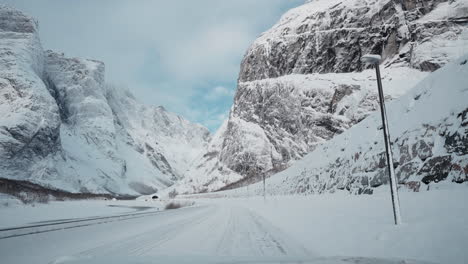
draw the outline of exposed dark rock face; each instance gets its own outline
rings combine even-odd
[[[468,181],[468,160],[464,159],[465,160],[461,159],[457,161],[456,162],[452,161],[452,166],[449,172],[449,176],[451,176],[453,182],[461,184],[461,183],[466,182]]]
[[[407,182],[407,181],[411,176],[416,174],[421,166],[420,162],[416,161],[412,161],[407,163],[402,166],[399,167],[396,171],[396,175],[399,184],[403,184]]]
[[[446,135],[445,138],[445,147],[449,153],[456,153],[459,155],[467,155],[468,153],[468,118],[467,114],[468,112],[468,108],[461,113],[457,117],[461,119],[462,123],[463,130],[461,131],[455,131],[454,133]]]
[[[417,156],[418,157],[423,161],[425,161],[425,160],[433,155],[432,152],[433,143],[432,142],[426,143],[427,142],[423,140],[419,140],[417,143],[412,146],[412,155],[413,157]],[[432,144],[432,146],[428,145],[431,144]]]
[[[437,183],[438,182],[446,179],[450,171],[452,166],[451,162],[452,156],[440,156],[431,159],[424,163],[423,167],[419,170],[418,175],[420,176],[424,176],[421,181],[426,184],[433,182]]]
[[[408,1],[388,0],[382,6],[370,1],[342,1],[335,5],[331,3],[327,9],[314,8],[314,3],[310,3],[287,13],[277,25],[258,39],[247,52],[242,63],[239,81],[244,82],[276,77],[292,74],[299,74],[361,71],[364,67],[359,58],[366,53],[382,54],[388,65],[403,63],[424,71],[433,71],[445,64],[447,60],[424,56],[427,48],[438,48],[424,45],[428,38],[435,38],[455,37],[462,32],[463,28],[456,18],[463,18],[463,9],[455,13],[449,18],[438,20],[419,20],[433,10],[441,3],[447,4],[449,0]]]
[[[374,187],[372,188],[378,187],[384,184],[388,184],[389,180],[387,170],[385,169],[380,169],[376,175],[371,179],[370,183],[370,187]]]

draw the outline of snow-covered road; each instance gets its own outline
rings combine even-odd
[[[194,201],[196,205],[174,210],[162,210],[165,202],[145,201],[70,201],[31,206],[20,205],[0,208],[0,229],[44,223],[57,223],[68,222],[63,229],[0,239],[0,264],[45,263],[111,263],[116,264],[143,263],[277,263],[279,258],[287,263],[298,263],[290,260],[308,260],[301,263],[421,263],[407,260],[415,259],[435,263],[468,263],[468,252],[465,247],[468,242],[468,218],[466,185],[459,188],[418,193],[402,192],[400,197],[404,222],[402,226],[394,227],[388,189],[383,188],[371,196],[358,196],[341,193],[325,195],[295,196],[251,197],[229,197],[227,193],[210,194],[181,198],[180,202]],[[355,256],[369,259],[346,258],[341,256]],[[148,209],[136,212],[135,207]],[[77,218],[85,221],[74,222]],[[272,259],[277,262],[267,262]]]
[[[62,256],[84,256],[98,257],[119,255],[124,256],[198,255],[221,256],[280,256],[313,257],[314,255],[279,229],[275,227],[267,220],[249,209],[231,204],[222,204],[213,203],[173,210],[162,211],[142,217],[127,219],[94,225],[90,225],[44,233],[0,239],[0,253],[3,263],[48,263]]]

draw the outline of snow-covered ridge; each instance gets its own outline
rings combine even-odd
[[[359,57],[367,53],[375,53],[383,55],[387,65],[395,64],[408,66],[426,71],[432,71],[446,64],[449,60],[463,55],[463,48],[468,42],[467,18],[468,4],[467,0],[443,1],[432,0],[420,2],[406,0],[402,1],[382,0],[316,0],[291,10],[284,15],[277,24],[260,36],[251,46],[244,57],[239,78],[240,81],[249,81],[267,78],[272,78],[293,73],[334,72],[349,72],[362,70],[363,66]]]
[[[133,194],[140,193],[148,194],[166,188],[182,177],[189,164],[206,146],[211,136],[206,128],[192,123],[177,115],[166,111],[163,107],[146,106],[137,101],[129,91],[105,83],[105,63],[93,60],[67,57],[52,51],[43,52],[37,30],[38,25],[35,20],[12,8],[0,6],[0,114],[0,177],[32,181],[39,184],[75,192],[91,192]]]
[[[418,191],[440,186],[440,182],[449,183],[461,183],[468,182],[468,102],[468,54],[428,76],[406,95],[389,103],[387,107],[397,177],[400,185],[404,185],[411,190]],[[313,193],[335,192],[337,190],[346,190],[356,194],[372,193],[374,188],[388,182],[381,127],[380,113],[375,113],[342,134],[319,146],[312,152],[286,170],[268,179],[267,183],[268,189],[272,194]],[[255,191],[261,194],[262,186],[257,185]]]

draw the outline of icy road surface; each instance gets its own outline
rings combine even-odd
[[[124,219],[110,222],[85,225],[75,228],[69,228],[47,232],[0,239],[0,254],[2,263],[49,263],[61,256],[110,257],[117,255],[127,256],[194,255],[249,256],[283,256],[288,255],[309,257],[314,255],[274,226],[270,222],[249,209],[235,206],[223,206],[219,204],[201,204],[203,205],[173,210],[161,211],[144,215],[138,218]]]

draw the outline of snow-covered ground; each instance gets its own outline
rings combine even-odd
[[[0,196],[0,203],[9,201],[8,202],[13,205],[0,207],[1,220],[0,221],[0,229],[46,222],[61,220],[107,216],[130,213],[137,211],[154,210],[161,210],[164,206],[164,202],[160,201],[120,201],[98,200],[73,201],[61,202],[52,202],[45,204],[21,205],[21,202],[17,200],[13,203],[14,199],[3,199]]]
[[[0,263],[11,263],[59,263],[157,263],[276,263],[281,260],[296,263],[301,260],[306,260],[310,263],[401,263],[397,259],[413,259],[438,263],[467,263],[468,253],[465,249],[468,241],[468,209],[466,203],[468,195],[465,188],[416,193],[403,192],[401,196],[404,225],[397,227],[393,225],[391,205],[387,188],[379,188],[373,196],[355,196],[342,192],[333,194],[302,196],[268,196],[265,202],[262,197],[218,198],[203,196],[186,198],[197,202],[194,206],[173,210],[161,210],[141,217],[29,235],[0,239]],[[37,215],[31,221],[78,217],[97,215],[128,212],[129,208],[106,207],[113,201],[64,202],[33,207],[29,206],[0,209],[0,226],[11,226],[13,217],[2,217],[8,214],[19,216]],[[153,206],[155,202],[141,201],[116,202],[128,206]],[[360,260],[342,257],[349,256],[385,259],[389,262],[374,259]],[[80,204],[88,208],[79,214]],[[25,222],[20,219],[15,226]]]
[[[402,192],[400,198],[404,225],[398,227],[394,226],[389,189],[387,186],[378,189],[378,193],[372,196],[355,196],[342,193],[327,195],[268,197],[265,203],[262,198],[255,201],[244,201],[247,207],[261,215],[278,228],[285,231],[308,249],[322,256],[354,256],[415,259],[444,263],[468,263],[468,253],[465,246],[468,241],[468,228],[466,224],[468,220],[468,205],[463,201],[467,201],[468,195],[465,187],[458,190],[443,190],[421,193]]]

